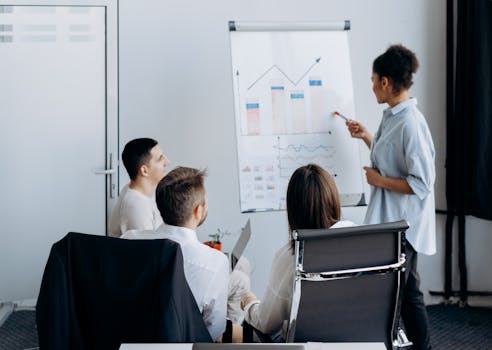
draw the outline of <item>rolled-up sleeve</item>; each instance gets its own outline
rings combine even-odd
[[[273,260],[268,285],[262,300],[253,302],[245,306],[245,320],[250,324],[264,333],[271,334],[282,329],[283,324],[289,317],[292,298],[292,287],[295,273],[294,256],[289,249],[290,245],[286,245],[277,252]]]
[[[282,328],[283,322],[288,319],[290,310],[291,298],[281,296],[277,293],[269,286],[262,301],[255,301],[249,304],[245,308],[245,320],[263,333],[270,334]]]
[[[405,126],[404,132],[405,152],[405,160],[408,170],[407,182],[419,199],[424,199],[432,191],[435,180],[435,169],[434,158],[435,154],[434,147],[430,133],[426,129],[422,129],[417,123],[410,123]]]

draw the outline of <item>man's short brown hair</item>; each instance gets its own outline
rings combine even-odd
[[[206,175],[206,171],[187,167],[177,167],[166,175],[159,183],[156,189],[156,203],[164,222],[169,225],[180,226],[184,226],[191,217],[196,206],[205,204],[205,194],[204,179]]]

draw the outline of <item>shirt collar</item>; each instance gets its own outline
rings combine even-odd
[[[145,199],[150,201],[154,201],[155,203],[155,195],[154,195],[150,197],[145,194],[142,192],[136,189],[131,189],[133,188],[128,187],[127,191],[133,193],[134,193],[138,196]]]
[[[164,223],[157,228],[156,232],[163,235],[168,237],[176,241],[181,243],[194,242],[199,242],[195,231],[189,228],[170,225]]]
[[[404,101],[391,108],[388,108],[384,111],[388,113],[387,114],[391,115],[395,115],[410,106],[418,105],[417,104],[417,99],[412,97],[407,100]]]

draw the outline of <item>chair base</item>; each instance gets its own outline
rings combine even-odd
[[[398,338],[393,341],[393,350],[405,349],[409,349],[413,344],[407,337],[406,334],[403,329],[399,328],[397,333],[397,337]]]

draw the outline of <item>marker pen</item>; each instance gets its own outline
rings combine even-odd
[[[345,121],[350,122],[351,120],[343,115],[337,111],[333,112],[334,117],[335,116],[338,116],[344,119]]]

